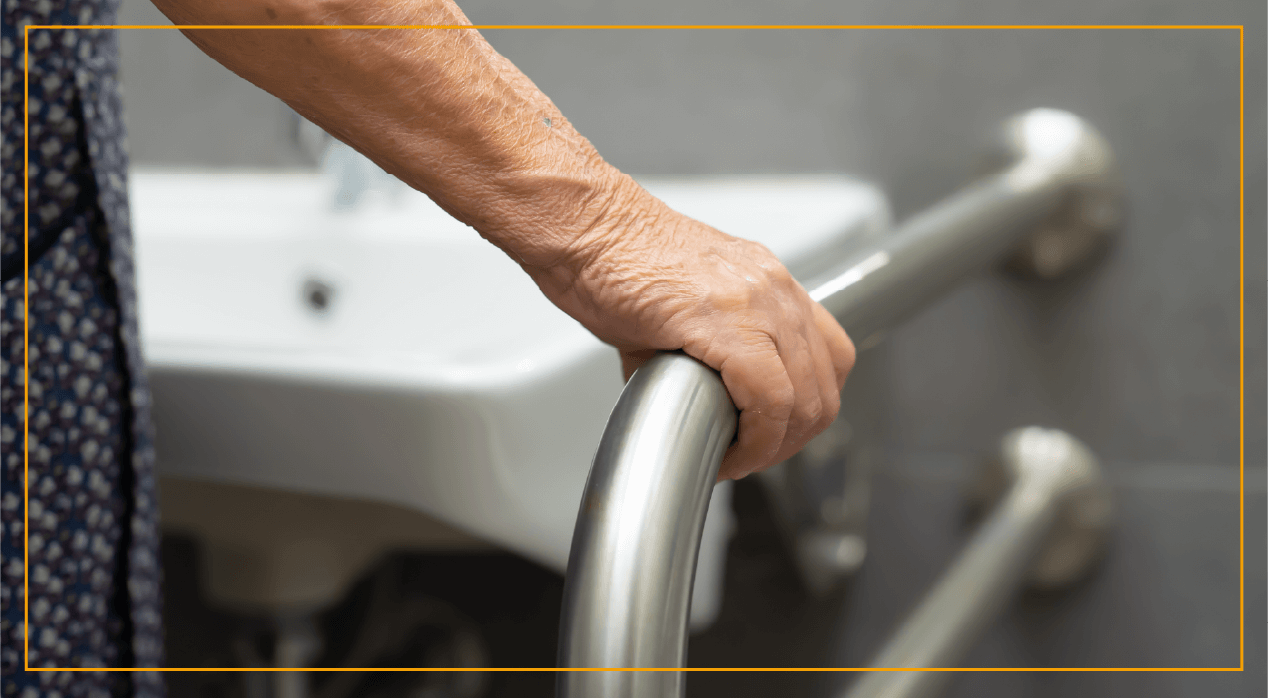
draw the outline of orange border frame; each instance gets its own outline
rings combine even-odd
[[[527,668],[409,668],[387,669],[339,668],[189,668],[134,666],[119,668],[31,668],[30,663],[30,595],[29,590],[30,534],[30,430],[23,430],[23,525],[28,539],[23,549],[23,670],[28,671],[1245,671],[1246,662],[1246,575],[1245,512],[1246,508],[1245,369],[1245,66],[1245,26],[1238,24],[708,24],[339,24],[333,25],[258,24],[30,24],[23,26],[23,327],[23,425],[29,425],[30,255],[30,29],[1046,29],[1238,29],[1238,440],[1239,666],[1201,666],[1197,668],[1154,668],[1150,666],[1059,668],[874,668],[863,666],[811,668],[660,668],[649,669]]]

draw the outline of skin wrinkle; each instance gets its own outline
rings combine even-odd
[[[738,439],[726,453],[719,478],[741,477],[792,455],[836,417],[841,387],[855,358],[853,345],[835,320],[813,301],[765,246],[735,238],[673,211],[607,162],[522,72],[488,45],[477,30],[319,30],[185,31],[198,47],[239,75],[286,102],[299,113],[420,192],[516,260],[551,301],[620,353],[625,377],[659,350],[681,349],[719,371],[740,413]],[[462,11],[448,0],[287,0],[220,2],[201,0],[154,0],[175,24],[276,24],[375,25],[470,25]]]
[[[607,268],[597,268],[600,264],[590,264],[588,268],[596,270],[585,278],[598,283],[601,288],[603,297],[615,297],[612,302],[620,304],[622,297],[628,298],[638,310],[635,315],[641,317],[645,312],[654,311],[660,316],[654,324],[658,324],[657,330],[661,330],[679,314],[689,308],[689,298],[705,294],[709,290],[701,287],[698,281],[678,264],[670,263],[657,267],[649,258],[660,253],[657,249],[644,254],[639,251],[614,254],[612,249],[621,243],[639,240],[641,235],[610,236],[610,246],[590,252],[598,259],[608,261]],[[666,246],[673,247],[677,241],[674,237],[674,228],[661,224],[662,215],[655,215],[643,223],[650,228],[670,231]],[[657,296],[655,292],[662,289],[666,292],[658,297],[659,307],[651,308],[646,305],[646,299]],[[601,303],[592,303],[590,310],[601,311]],[[618,268],[623,261],[626,269]],[[669,302],[670,297],[679,302]],[[679,347],[663,347],[671,350]]]

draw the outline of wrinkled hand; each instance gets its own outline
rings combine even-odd
[[[835,419],[840,406],[840,392],[856,358],[853,345],[837,321],[809,295],[765,246],[728,235],[678,213],[639,189],[631,203],[611,204],[601,220],[577,241],[568,261],[547,270],[528,270],[548,298],[601,339],[619,349],[626,379],[658,350],[682,350],[718,371],[739,412],[738,441],[727,450],[718,479],[738,479],[791,457]]]

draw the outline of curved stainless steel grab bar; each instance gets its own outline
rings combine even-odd
[[[988,480],[1012,482],[1006,492],[953,564],[874,659],[872,667],[953,667],[965,656],[983,629],[1003,611],[1027,575],[1034,585],[1052,587],[1068,584],[1078,578],[1100,554],[1110,522],[1110,492],[1093,454],[1077,440],[1061,431],[1029,427],[1010,432],[1003,440],[999,458],[987,475]],[[847,694],[847,698],[928,698],[936,694],[951,676],[948,672],[871,672],[862,677]]]
[[[625,667],[678,667],[685,656],[690,597],[705,516],[720,461],[736,430],[737,414],[715,371],[685,355],[663,354],[641,366],[622,393],[594,460],[604,466],[592,468],[579,516],[587,522],[575,529],[566,581],[560,657],[572,662],[583,657],[587,664],[565,666]],[[681,696],[684,678],[681,672],[580,672],[566,676],[566,696]]]
[[[718,374],[683,354],[661,354],[644,365],[629,382],[609,420],[588,479],[574,535],[565,585],[559,656],[559,667],[612,668],[677,668],[685,665],[688,605],[702,526],[721,457],[734,434],[736,414]],[[1075,264],[1107,236],[1117,219],[1118,185],[1112,154],[1102,138],[1077,116],[1053,110],[1032,110],[1010,121],[1004,134],[1013,159],[1007,170],[984,179],[910,220],[890,237],[804,285],[860,344],[935,298],[968,275],[996,264],[1012,252],[1014,261],[1041,276],[1052,276]],[[568,698],[682,696],[685,680],[681,672],[561,672],[557,695]]]

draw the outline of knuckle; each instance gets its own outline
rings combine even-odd
[[[767,394],[765,408],[772,417],[780,418],[786,420],[792,416],[796,403],[795,391],[791,383],[786,383],[773,389]]]
[[[760,268],[776,277],[790,276],[786,268],[774,253],[765,245],[755,241],[743,240],[743,250],[747,258]]]
[[[807,425],[818,425],[824,417],[826,413],[825,407],[823,401],[819,396],[801,401],[797,408],[795,416],[800,423]]]
[[[835,390],[829,390],[824,399],[824,417],[830,421],[834,420],[839,413],[841,405],[841,396],[839,391]]]
[[[774,256],[770,249],[765,245],[757,241],[746,239],[741,239],[741,245],[743,250],[752,258],[756,260],[761,261]]]
[[[819,432],[823,431],[835,421],[839,413],[840,407],[839,395],[834,398],[829,398],[829,403],[824,410],[816,426],[816,431]]]
[[[857,351],[855,346],[851,339],[845,334],[844,330],[840,330],[841,346],[840,353],[842,358],[842,362],[848,372],[854,365],[857,357]]]

